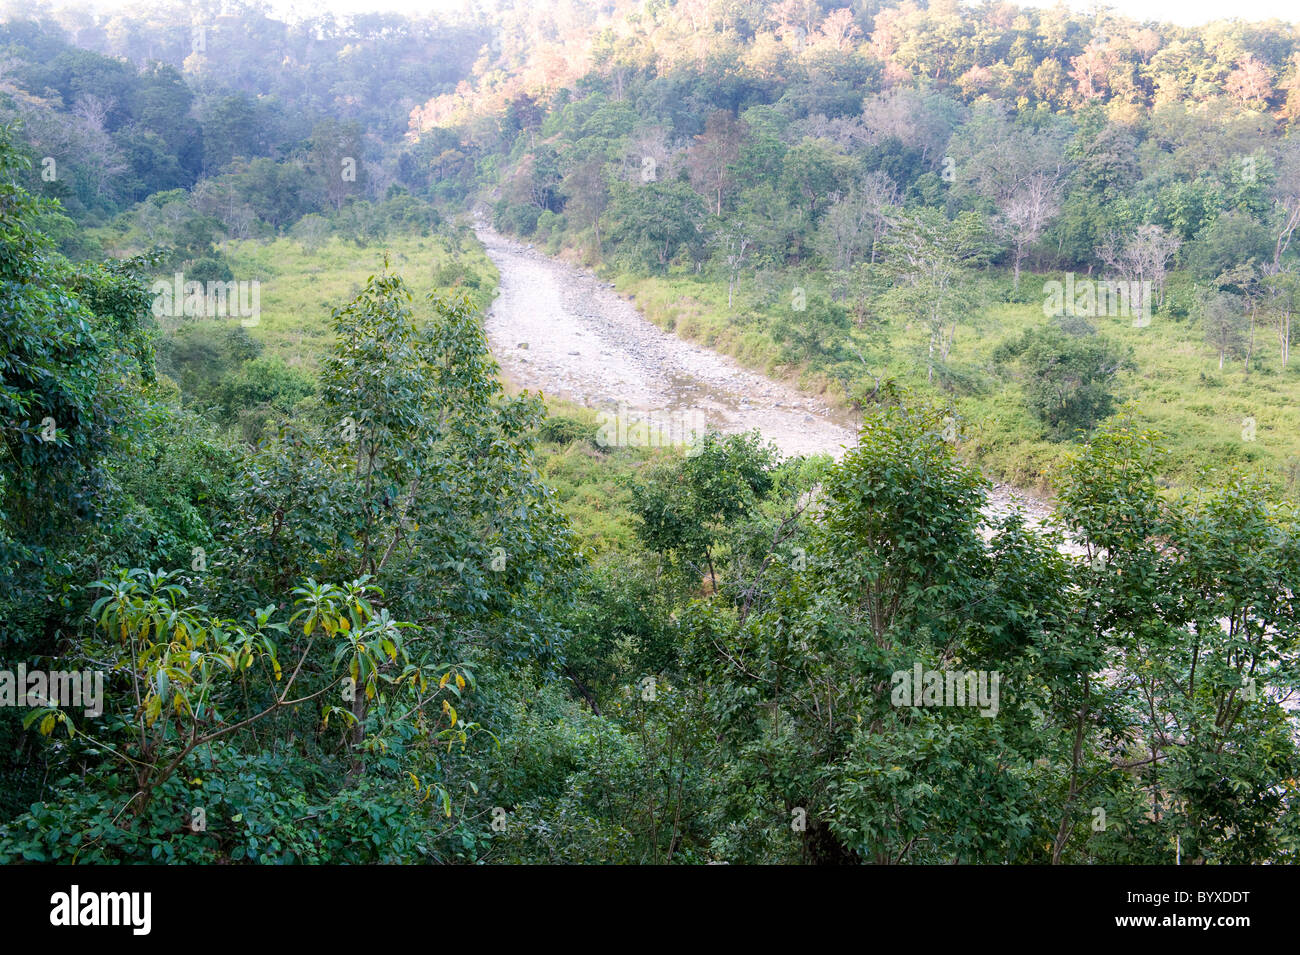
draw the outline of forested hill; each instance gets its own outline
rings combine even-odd
[[[1025,110],[1043,106],[1054,111],[1093,103],[1125,105],[1114,117],[1135,121],[1144,107],[1220,100],[1267,112],[1286,122],[1300,114],[1295,25],[1288,22],[1248,23],[1230,19],[1194,28],[1134,20],[1110,9],[1087,15],[1061,6],[1046,9],[1009,3],[960,4],[955,0],[837,3],[806,0],[711,2],[707,0],[634,0],[592,3],[570,0],[505,14],[489,48],[474,68],[475,77],[452,94],[432,98],[414,118],[417,129],[437,125],[458,111],[506,105],[518,97],[579,97],[596,90],[622,99],[631,83],[653,76],[678,78],[682,112],[709,106],[734,110],[781,99],[790,114],[856,115],[863,93],[900,85],[923,87],[968,103],[984,95]]]
[[[94,18],[79,10],[23,11],[0,24],[0,118],[23,121],[26,140],[37,158],[52,156],[63,164],[63,174],[39,180],[42,193],[62,200],[65,210],[79,220],[95,221],[154,195],[249,169],[261,172],[250,178],[265,190],[290,192],[276,211],[259,207],[257,197],[240,203],[257,211],[250,219],[285,227],[313,208],[311,196],[292,202],[305,187],[293,170],[320,162],[326,140],[340,143],[358,162],[380,164],[393,143],[402,141],[412,107],[463,79],[488,33],[484,23],[411,20],[380,14],[339,19],[329,14],[291,23],[273,19],[259,4],[161,4],[145,15],[134,11]],[[381,196],[393,179],[389,174],[378,188]]]
[[[1293,233],[1300,220],[1300,149],[1290,131],[1300,113],[1300,37],[1294,24],[1225,21],[1194,28],[1006,4],[709,3],[551,4],[506,17],[467,80],[412,113],[412,136],[437,159],[440,176],[490,200],[497,228],[604,265],[661,323],[780,373],[793,373],[848,402],[860,402],[889,379],[947,396],[965,429],[963,451],[1016,483],[1045,485],[1066,440],[1127,404],[1178,443],[1177,480],[1191,483],[1202,469],[1256,464],[1290,491],[1300,470],[1300,443],[1279,412],[1300,397],[1288,363],[1297,288]],[[1100,280],[1123,283],[1124,301],[1094,300]],[[1009,417],[994,405],[1024,409]]]

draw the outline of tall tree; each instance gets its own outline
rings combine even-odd
[[[718,110],[709,115],[704,132],[697,136],[687,152],[687,164],[693,184],[710,203],[715,216],[721,216],[726,192],[733,182],[733,166],[738,161],[748,128],[744,122],[735,118],[728,110]]]

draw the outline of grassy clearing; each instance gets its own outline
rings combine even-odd
[[[312,371],[331,345],[329,311],[357,294],[368,277],[383,267],[385,255],[392,269],[403,275],[418,303],[434,288],[462,276],[476,277],[478,287],[470,289],[481,308],[487,308],[500,276],[480,245],[469,240],[456,252],[443,237],[397,236],[365,249],[334,239],[310,254],[292,240],[231,242],[222,247],[236,276],[261,280],[261,322],[251,330],[271,354]],[[538,443],[538,470],[553,489],[582,546],[594,557],[629,552],[635,548],[631,512],[631,479],[671,450],[598,448],[591,440],[543,440]],[[596,433],[598,412],[561,400],[547,398],[548,413],[574,421]]]
[[[452,241],[440,236],[396,236],[366,247],[332,238],[316,250],[307,253],[299,242],[283,238],[268,242],[252,240],[227,242],[221,247],[236,278],[260,280],[261,320],[251,333],[264,343],[268,353],[282,357],[287,364],[312,369],[331,344],[330,311],[357,295],[368,278],[382,269],[386,259],[390,268],[403,276],[414,295],[417,308],[429,292],[463,277],[481,307],[488,303],[499,278],[495,268],[477,243],[466,242],[456,251]]]
[[[598,413],[586,407],[555,398],[546,398],[550,420],[539,438],[537,460],[539,472],[555,493],[560,510],[567,518],[581,546],[593,560],[613,560],[642,551],[635,538],[635,521],[632,515],[632,483],[656,463],[681,453],[671,448],[601,447],[593,440],[600,424]],[[586,430],[586,437],[554,437],[557,431],[575,431]]]

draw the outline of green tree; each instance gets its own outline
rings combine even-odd
[[[620,248],[624,257],[653,270],[662,271],[683,247],[701,245],[704,240],[699,230],[705,214],[704,203],[688,184],[679,181],[632,184],[617,182],[611,188],[611,202],[606,214],[608,238]]]
[[[637,534],[649,549],[670,555],[688,567],[702,563],[707,568],[711,588],[716,591],[719,584],[713,553],[726,528],[748,513],[772,488],[775,451],[755,434],[722,437],[710,431],[680,462],[662,467],[634,489],[633,509],[638,519]]]
[[[987,260],[992,248],[982,217],[974,213],[962,213],[952,222],[934,209],[921,208],[902,215],[882,243],[882,273],[891,285],[882,300],[902,314],[919,321],[930,332],[926,362],[928,380],[933,381],[936,363],[946,363],[960,320],[978,298],[976,265]]]
[[[995,351],[994,358],[997,363],[1018,362],[1027,405],[1032,414],[1058,438],[1089,432],[1115,409],[1115,386],[1121,372],[1135,367],[1131,351],[1095,334],[1068,335],[1056,328],[1040,328],[1028,331],[1016,341],[1003,344]]]

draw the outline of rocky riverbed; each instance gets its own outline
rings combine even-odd
[[[740,366],[735,360],[666,332],[645,318],[635,305],[593,274],[500,235],[479,220],[475,230],[501,275],[499,293],[486,320],[486,329],[493,350],[507,377],[519,387],[560,397],[600,410],[648,418],[676,436],[687,423],[713,428],[725,434],[757,430],[785,455],[824,453],[838,457],[854,443],[857,423],[853,416],[817,398]],[[1005,485],[994,485],[986,513],[993,518],[1018,505],[1035,524],[1050,517],[1050,508],[1043,502]]]

